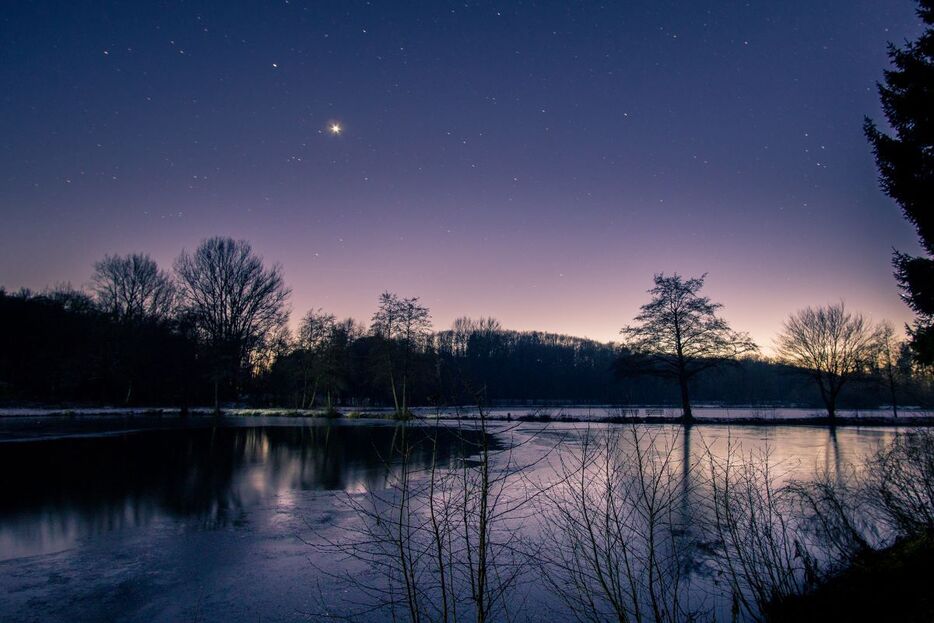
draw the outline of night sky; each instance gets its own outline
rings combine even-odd
[[[493,315],[509,328],[547,330],[609,340],[635,315],[655,272],[709,273],[707,293],[725,304],[724,316],[767,348],[785,316],[801,307],[845,300],[850,307],[900,324],[910,319],[890,271],[891,248],[917,251],[914,232],[879,189],[871,154],[860,128],[865,114],[881,120],[875,85],[887,65],[886,42],[902,43],[922,31],[911,0],[566,3],[328,2],[32,2],[6,1],[0,20],[0,283],[10,290],[89,282],[93,262],[105,253],[148,252],[167,269],[179,251],[215,234],[248,239],[267,261],[283,263],[295,318],[312,306],[368,321],[382,289],[423,298],[440,328],[460,315]]]

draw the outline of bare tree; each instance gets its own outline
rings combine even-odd
[[[176,297],[176,290],[171,278],[167,273],[159,269],[155,261],[148,255],[135,253],[123,256],[106,255],[104,259],[95,263],[92,281],[92,288],[99,306],[118,320],[131,322],[146,319],[163,319],[171,313]]]
[[[289,327],[284,324],[274,328],[251,354],[251,369],[259,374],[269,374],[276,362],[295,350],[296,346],[295,340]]]
[[[471,337],[478,329],[478,322],[466,316],[455,318],[450,333],[450,352],[456,356],[464,356],[468,350],[468,345]]]
[[[145,331],[144,324],[166,320],[172,314],[176,299],[176,290],[170,276],[159,269],[155,261],[147,255],[135,253],[123,256],[107,255],[95,264],[92,279],[92,290],[97,307],[114,319],[115,323],[110,325],[106,345],[110,352],[109,359],[113,378],[124,378],[127,387],[124,402],[128,404],[133,397],[134,386],[141,375],[146,356],[142,351],[140,339]]]
[[[482,317],[475,319],[464,316],[454,320],[451,330],[447,333],[450,337],[450,352],[456,356],[463,356],[469,352],[471,347],[483,346],[483,354],[488,354],[490,346],[503,331],[501,323],[497,319],[490,317]]]
[[[801,309],[786,320],[783,330],[777,338],[777,351],[779,359],[784,363],[799,369],[810,377],[817,385],[829,417],[832,421],[836,415],[838,397],[843,387],[871,364],[878,347],[881,333],[859,314],[848,313],[843,302],[831,306]]]
[[[620,331],[625,337],[625,353],[617,360],[616,369],[618,376],[652,376],[676,379],[680,388],[683,418],[686,423],[693,419],[687,383],[699,373],[758,349],[747,334],[735,332],[716,312],[723,306],[700,294],[706,275],[685,280],[679,275],[655,274],[654,279],[655,285],[649,292],[652,301],[640,307],[640,313],[635,319],[638,324],[625,327]]]
[[[327,414],[336,414],[332,401],[346,386],[350,369],[350,346],[364,333],[364,329],[353,319],[349,318],[342,321],[330,323],[318,347],[314,371],[316,381],[325,392]]]
[[[291,290],[285,286],[280,265],[265,268],[261,258],[254,253],[250,244],[243,240],[236,241],[230,238],[214,237],[203,241],[194,253],[182,252],[175,264],[183,304],[212,353],[215,364],[215,409],[219,408],[218,386],[221,380],[227,378],[232,382],[236,392],[239,388],[241,370],[250,368],[250,356],[287,321],[287,301]]]
[[[408,415],[407,392],[410,366],[414,353],[428,345],[431,327],[431,320],[429,309],[419,304],[419,298],[400,298],[395,293],[383,292],[380,297],[378,310],[372,317],[371,332],[384,341],[383,362],[390,382],[396,414],[402,418]]]
[[[300,408],[313,407],[316,401],[317,393],[321,380],[322,362],[337,320],[334,315],[325,313],[319,309],[308,311],[302,320],[299,330],[299,345],[302,351],[302,395]],[[311,382],[311,393],[309,398],[309,382]]]
[[[878,333],[877,352],[875,365],[878,373],[889,392],[893,417],[898,417],[898,385],[900,373],[899,366],[899,358],[905,343],[897,337],[894,329],[890,323],[884,322],[879,325]]]

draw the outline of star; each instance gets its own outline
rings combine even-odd
[[[341,125],[337,122],[333,122],[328,126],[328,131],[333,135],[339,135],[343,132]]]

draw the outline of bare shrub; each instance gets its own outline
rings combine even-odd
[[[709,526],[720,547],[716,562],[729,581],[734,602],[753,620],[762,620],[762,610],[808,591],[835,573],[900,538],[930,534],[934,528],[934,432],[923,430],[901,435],[869,457],[864,464],[840,466],[834,471],[822,471],[812,478],[781,483],[785,476],[772,465],[768,452],[741,455],[731,448],[724,460],[710,459],[713,520]]]
[[[900,536],[910,536],[934,532],[934,431],[923,429],[896,436],[892,443],[878,451],[867,463],[864,489],[867,502],[880,513],[883,520],[894,533]]]
[[[872,514],[864,503],[866,499],[859,483],[859,475],[854,466],[840,467],[836,473],[825,470],[808,480],[790,482],[785,488],[785,492],[794,504],[793,513],[798,520],[800,528],[798,535],[800,542],[806,542],[817,573],[818,563],[821,569],[819,575],[823,576],[851,562],[874,547],[881,544],[879,527]]]
[[[553,471],[534,485],[526,472],[536,464],[517,465],[512,446],[491,446],[482,409],[472,436],[467,428],[454,429],[470,458],[440,463],[436,436],[418,443],[411,438],[413,424],[400,424],[388,490],[347,496],[347,506],[358,521],[343,530],[340,540],[316,544],[320,552],[343,557],[351,570],[338,577],[346,588],[343,619],[356,620],[367,614],[385,619],[421,622],[493,621],[521,619],[520,589],[536,559],[547,592],[558,602],[561,620],[668,623],[725,617],[728,606],[732,620],[764,621],[778,607],[809,591],[862,556],[901,537],[930,533],[934,524],[934,434],[926,430],[900,436],[862,463],[825,470],[810,479],[792,480],[786,465],[776,464],[768,448],[747,453],[729,442],[725,453],[705,450],[702,471],[691,465],[687,441],[678,430],[667,427],[590,428],[567,435],[558,454],[548,451],[534,461],[552,460]],[[723,587],[716,610],[704,611],[708,580]],[[716,572],[713,578],[693,576],[696,553]],[[537,517],[535,540],[520,537],[531,516]],[[497,431],[508,436],[512,427]]]
[[[685,473],[675,455],[677,432],[674,437],[633,427],[628,429],[587,430],[582,435],[578,449],[562,453],[554,485],[545,492],[541,523],[544,579],[554,594],[579,622],[640,621],[669,622],[691,620],[681,564],[682,546],[678,537],[686,527],[683,512]]]
[[[349,615],[331,617],[356,620],[365,613],[377,613],[384,619],[396,621],[455,623],[469,620],[477,623],[509,619],[509,597],[530,558],[512,524],[524,520],[523,508],[529,500],[524,494],[506,495],[507,484],[518,486],[513,479],[525,466],[516,465],[512,453],[516,446],[495,449],[488,434],[486,415],[482,409],[472,428],[450,429],[462,445],[465,458],[439,464],[436,435],[428,440],[431,456],[427,469],[413,466],[413,452],[426,452],[411,441],[412,424],[400,423],[392,457],[389,485],[385,491],[368,491],[362,495],[348,495],[344,501],[356,519],[339,540],[322,539],[313,545],[321,554],[344,557],[344,562],[359,563],[367,571],[325,575],[338,580],[352,598]],[[497,432],[508,435],[512,429]]]
[[[795,513],[806,521],[804,525],[813,536],[812,546],[829,571],[842,567],[870,551],[890,544],[899,538],[916,536],[934,532],[934,433],[925,429],[895,436],[894,440],[875,452],[860,466],[848,465],[834,473],[824,472],[809,480],[792,482],[786,487],[800,505]]]
[[[710,511],[706,526],[717,549],[714,561],[728,584],[735,618],[742,610],[750,620],[760,621],[763,606],[803,592],[816,581],[815,563],[804,540],[799,537],[794,519],[795,499],[783,485],[784,475],[773,463],[768,449],[743,455],[731,442],[724,457],[719,459],[709,452]]]

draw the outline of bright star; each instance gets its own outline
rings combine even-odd
[[[342,128],[340,124],[336,122],[331,123],[328,129],[330,133],[334,135],[338,135],[342,133]]]

